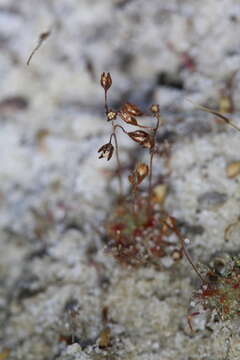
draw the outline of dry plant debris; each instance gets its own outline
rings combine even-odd
[[[28,56],[27,64],[29,67],[32,58],[34,55],[42,45],[49,37],[51,34],[51,30],[49,30],[45,32],[42,32],[39,36],[37,45],[36,45],[30,54],[29,58]]]

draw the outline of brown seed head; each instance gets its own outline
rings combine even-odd
[[[145,178],[148,175],[149,169],[148,165],[144,163],[139,163],[136,167],[136,171],[141,178]]]
[[[103,72],[101,76],[101,80],[100,81],[101,85],[104,89],[106,91],[110,88],[112,84],[112,80],[111,76],[109,72],[107,73]]]
[[[154,104],[150,106],[152,107],[150,108],[153,114],[160,114],[160,108],[158,104]]]
[[[122,112],[126,112],[131,115],[136,116],[142,116],[143,114],[143,112],[135,105],[131,103],[125,103],[122,107]]]
[[[151,149],[154,145],[154,139],[149,134],[144,131],[140,130],[138,130],[136,131],[127,133],[130,138],[134,141],[138,143],[144,147]]]
[[[110,143],[106,143],[108,144],[104,144],[98,151],[98,153],[101,153],[99,157],[99,159],[103,158],[107,158],[108,162],[110,160],[113,154],[114,150],[114,148],[112,144]]]
[[[114,112],[114,111],[110,109],[107,114],[107,120],[110,121],[115,120],[117,116],[117,112]]]
[[[139,185],[148,174],[149,170],[148,166],[146,164],[142,163],[141,163],[137,165],[135,169],[131,175],[129,175],[128,179],[130,183],[130,184],[135,185]]]
[[[122,109],[119,113],[120,116],[123,121],[131,125],[133,125],[137,126],[138,124],[136,119],[127,112],[124,112]]]

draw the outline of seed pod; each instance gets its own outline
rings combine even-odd
[[[99,159],[103,158],[107,158],[108,162],[110,160],[113,154],[114,150],[114,148],[112,144],[110,143],[106,143],[108,144],[104,144],[98,151],[98,153],[101,153],[99,157]]]
[[[131,103],[125,103],[122,107],[122,112],[126,112],[131,115],[134,116],[142,116],[144,113],[135,105]]]
[[[106,91],[110,88],[112,84],[112,80],[111,76],[109,72],[107,73],[103,72],[101,76],[101,80],[100,81],[101,85],[104,89]]]
[[[160,108],[158,104],[154,104],[150,106],[152,107],[150,108],[152,113],[155,114],[160,114]]]
[[[127,112],[123,112],[123,111],[122,109],[119,113],[120,116],[123,121],[131,125],[138,126],[137,120]]]
[[[130,183],[130,184],[135,185],[139,185],[144,179],[148,174],[149,170],[149,169],[148,165],[144,164],[145,163],[141,163],[137,165],[135,169],[131,175],[129,175],[128,179]]]
[[[141,177],[143,179],[148,175],[149,169],[148,165],[147,165],[144,163],[139,163],[136,167],[136,172],[138,173],[139,177]]]
[[[115,120],[117,116],[117,112],[114,112],[114,111],[110,109],[107,114],[107,120],[110,121]]]
[[[134,141],[138,143],[144,147],[147,148],[151,149],[154,145],[154,141],[153,137],[149,135],[149,134],[144,131],[140,130],[138,130],[136,131],[127,133],[130,138]]]

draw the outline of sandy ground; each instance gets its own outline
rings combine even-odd
[[[56,1],[12,0],[0,0],[0,75],[0,142],[1,146],[0,203],[0,359],[37,360],[115,360],[119,359],[130,360],[231,360],[240,358],[239,335],[239,320],[222,323],[203,314],[193,320],[196,333],[191,333],[186,320],[190,307],[191,294],[199,285],[196,276],[185,260],[161,271],[150,266],[135,270],[123,268],[110,256],[104,252],[105,241],[102,224],[110,212],[118,182],[110,176],[115,163],[98,160],[97,149],[108,140],[109,124],[104,120],[103,92],[99,84],[99,77],[102,71],[110,71],[114,80],[109,102],[115,107],[127,100],[136,103],[144,109],[153,103],[160,103],[165,125],[160,131],[159,140],[168,139],[171,145],[171,176],[167,178],[168,191],[165,208],[180,221],[182,230],[190,240],[189,250],[196,262],[206,262],[218,252],[238,253],[239,245],[238,230],[227,243],[224,239],[224,229],[239,217],[240,177],[228,178],[226,168],[232,161],[239,161],[240,134],[207,114],[194,109],[187,99],[219,109],[227,97],[226,107],[235,109],[231,117],[239,124],[240,97],[239,64],[240,3],[233,0],[171,0],[167,1],[117,0],[60,0]],[[146,156],[121,137],[122,158],[128,170],[133,160]],[[100,349],[99,344],[104,326],[102,316],[104,309],[108,309],[108,325],[111,335],[109,348]],[[51,34],[32,59],[30,66],[26,66],[27,59],[42,32],[51,30]],[[161,179],[165,171],[160,160],[155,159],[155,183]]]

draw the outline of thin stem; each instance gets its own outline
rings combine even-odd
[[[119,150],[118,143],[115,131],[116,131],[116,124],[115,126],[112,120],[112,125],[113,131],[110,137],[110,141],[109,142],[111,143],[113,137],[114,139],[116,151],[117,168],[117,172],[119,181],[119,191],[121,198],[123,195],[123,189],[121,173],[121,165],[119,157]],[[109,111],[108,104],[107,91],[109,90],[105,90],[104,92],[105,110],[106,117]]]
[[[232,120],[220,113],[214,110],[212,110],[204,106],[199,105],[193,102],[189,99],[185,99],[192,103],[195,107],[200,109],[204,111],[212,114],[220,118],[233,128],[237,130],[238,131],[240,131],[240,127],[233,122]]]
[[[112,127],[113,131],[110,137],[110,138],[109,142],[111,143],[113,137],[114,139],[116,150],[117,169],[117,171],[119,182],[119,189],[120,195],[122,198],[123,194],[123,186],[121,172],[121,164],[119,154],[119,150],[117,138],[116,133],[116,129],[119,128],[125,133],[127,134],[127,133],[123,127],[117,124],[114,124],[112,120]]]
[[[160,124],[160,118],[159,114],[156,115],[157,121],[157,123],[155,128],[153,128],[153,133],[154,145],[152,149],[150,149],[150,154],[149,171],[149,176],[148,193],[148,214],[150,215],[151,204],[152,188],[152,177],[153,163],[153,159],[155,151],[155,146],[156,134]]]
[[[104,93],[105,107],[105,111],[106,117],[109,111],[108,107],[107,94],[107,90],[105,90]]]
[[[180,241],[181,247],[181,249],[186,258],[202,282],[204,283],[205,281],[195,265],[192,260],[185,246],[183,237],[180,235],[179,231],[176,230],[175,232],[178,237]]]
[[[117,169],[118,178],[119,182],[119,189],[120,195],[122,198],[123,194],[123,188],[121,172],[121,165],[119,155],[119,150],[117,138],[115,131],[116,126],[113,126],[113,133],[111,134],[110,141],[111,141],[112,136],[114,139],[116,151]]]
[[[154,150],[151,150],[150,153],[149,171],[149,176],[148,193],[148,207],[150,213],[151,202],[152,188],[152,174],[153,162]]]
[[[127,133],[123,127],[117,124],[114,125],[112,121],[112,126],[113,130],[112,134],[111,134],[109,142],[111,143],[112,139],[113,136],[114,138],[114,134],[116,133],[116,128],[120,128],[123,132],[127,134]]]
[[[178,238],[180,242],[180,249],[183,253],[187,260],[190,264],[195,272],[198,276],[202,282],[203,283],[205,283],[205,281],[204,279],[198,270],[187,250],[184,243],[184,239],[181,234],[180,232],[174,224],[170,225],[167,221],[162,220],[162,224],[163,223],[169,227],[176,235]]]
[[[133,214],[135,218],[137,214],[136,208],[137,210],[137,201],[138,193],[138,189],[137,185],[133,185],[133,205],[132,203],[133,210]]]

